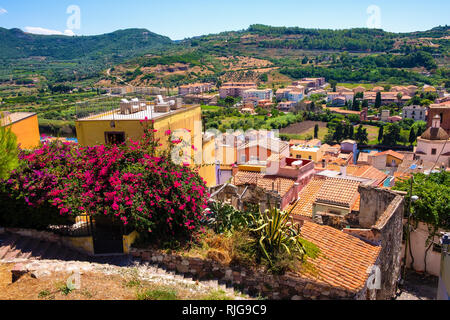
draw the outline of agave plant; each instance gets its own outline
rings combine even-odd
[[[272,267],[278,255],[285,253],[301,261],[304,261],[305,255],[313,258],[317,255],[318,251],[317,247],[313,244],[302,238],[300,234],[300,228],[298,224],[294,224],[290,219],[290,212],[285,212],[276,208],[272,208],[259,215],[259,217],[252,216],[253,220],[253,224],[258,227],[250,230],[254,234],[259,250],[262,254],[269,262]]]
[[[240,230],[247,226],[247,213],[235,210],[232,206],[226,203],[217,202],[213,202],[209,204],[209,214],[207,214],[208,224],[216,233],[220,234],[229,231]]]

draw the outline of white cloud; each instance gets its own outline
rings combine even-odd
[[[7,13],[9,12],[5,9],[0,7],[0,15],[2,15]]]
[[[68,36],[74,36],[76,35],[72,30],[68,29],[64,31],[64,34]]]
[[[24,28],[25,32],[32,33],[32,34],[49,35],[60,35],[75,36],[75,33],[71,30],[68,29],[63,32],[55,30],[47,29],[39,27],[30,27],[28,26]]]

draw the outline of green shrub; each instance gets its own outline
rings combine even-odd
[[[222,290],[217,290],[211,292],[202,299],[203,300],[212,300],[216,301],[225,300],[233,300],[233,299],[227,296],[226,292],[225,292]]]
[[[13,169],[15,169],[18,165],[18,156],[17,139],[14,133],[10,130],[12,129],[4,127],[0,125],[0,179],[7,179]],[[0,122],[2,119],[2,115],[0,112]]]
[[[158,290],[148,290],[142,291],[137,293],[137,300],[177,300],[177,294],[175,290],[171,289],[160,289]]]

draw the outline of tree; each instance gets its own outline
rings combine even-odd
[[[383,137],[383,144],[389,146],[395,146],[400,140],[401,142],[401,127],[396,123],[387,126],[387,128],[386,132]]]
[[[368,101],[367,100],[363,100],[362,105],[363,110],[364,108],[368,108],[369,104],[368,106]]]
[[[376,97],[375,103],[374,107],[378,109],[379,107],[380,109],[382,101],[381,98],[381,92],[377,92]]]
[[[335,142],[334,140],[334,136],[332,132],[328,132],[325,136],[323,142],[327,144],[331,145]]]
[[[319,130],[319,126],[317,123],[314,128],[314,138],[317,139],[318,137]]]
[[[8,179],[11,172],[13,170],[18,166],[18,156],[17,139],[14,133],[8,128],[0,126],[0,179]]]
[[[266,82],[268,81],[268,75],[267,73],[262,73],[264,74],[261,74],[259,79],[261,80],[259,81]]]
[[[235,103],[235,99],[233,97],[229,96],[228,95],[225,99],[225,104],[229,107],[233,106]]]
[[[383,139],[384,133],[384,126],[382,126],[384,125],[380,126],[378,136],[378,143],[381,143]]]
[[[353,139],[355,134],[354,131],[354,127],[350,124],[348,132],[348,137],[349,139]]]
[[[424,222],[437,227],[438,228],[450,229],[450,172],[443,171],[438,173],[432,173],[428,175],[421,173],[414,174],[413,193],[411,194],[418,196],[419,200],[412,203],[412,214],[415,220]],[[407,191],[406,202],[409,203],[411,179],[406,180],[402,179],[395,183],[394,190]]]
[[[337,81],[335,80],[330,80],[329,82],[331,86],[333,92],[336,92]]]
[[[355,138],[359,145],[360,144],[366,144],[368,141],[368,136],[367,129],[360,125],[357,130],[356,135],[355,133]]]
[[[426,272],[427,253],[431,248],[433,244],[432,240],[434,236],[438,235],[439,229],[450,229],[450,172],[442,171],[438,173],[433,173],[426,175],[422,173],[413,174],[413,180],[409,179],[401,179],[397,181],[393,189],[395,190],[406,191],[405,202],[411,204],[410,210],[413,221],[426,223],[429,231],[425,244],[427,247],[424,258],[424,271]],[[419,200],[412,202],[410,201],[412,195],[417,196]]]
[[[418,137],[420,136],[426,131],[427,127],[427,122],[423,121],[417,121],[413,123],[411,127],[416,131],[416,137]]]
[[[412,126],[409,134],[409,138],[408,140],[411,146],[412,146],[415,141],[416,141],[417,137],[415,131],[413,127]]]
[[[335,130],[333,136],[333,140],[339,143],[342,141],[345,136],[344,133],[344,127],[341,122],[338,122],[335,128]]]

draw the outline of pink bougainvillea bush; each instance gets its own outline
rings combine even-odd
[[[31,152],[20,152],[20,166],[7,181],[2,182],[3,193],[9,193],[9,201],[21,201],[29,207],[38,209],[43,206],[56,208],[60,216],[75,216],[81,214],[104,215],[118,218],[126,225],[141,231],[147,231],[161,238],[186,238],[200,229],[207,196],[205,182],[196,171],[187,166],[180,166],[173,163],[170,158],[170,150],[158,150],[159,143],[155,139],[152,123],[144,123],[145,133],[140,141],[133,141],[120,145],[84,147],[75,144],[58,142],[46,143],[41,147]],[[14,216],[15,211],[6,213]]]

